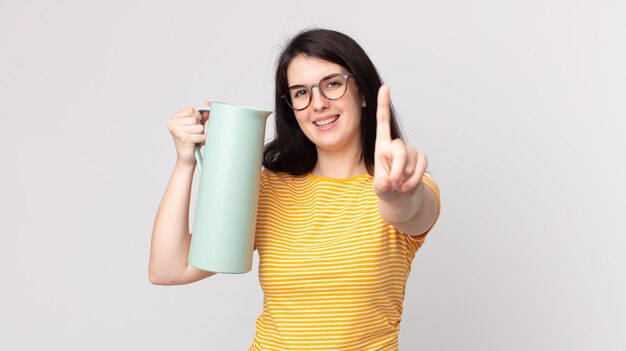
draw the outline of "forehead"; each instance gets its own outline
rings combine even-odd
[[[340,65],[335,63],[318,58],[302,55],[298,55],[289,63],[287,70],[287,78],[289,86],[297,84],[310,84],[315,83],[324,77],[330,74],[337,73],[346,74],[347,70]]]

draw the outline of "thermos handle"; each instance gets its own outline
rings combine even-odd
[[[197,143],[195,146],[195,157],[197,161],[200,172],[202,169],[202,159],[203,161],[202,155],[200,149],[200,147]],[[201,107],[195,108],[199,111],[210,111],[210,107],[208,107],[204,106],[206,107]]]

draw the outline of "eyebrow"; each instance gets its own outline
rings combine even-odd
[[[340,73],[336,72],[338,73],[331,73],[323,77],[317,82],[315,83],[318,83],[327,78],[331,76],[338,75],[344,75],[348,73]],[[299,84],[295,84],[288,87],[288,89],[291,89],[297,87],[306,87],[310,88],[311,85]]]

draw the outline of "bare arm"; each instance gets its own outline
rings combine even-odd
[[[412,235],[420,235],[427,232],[434,224],[437,219],[439,211],[438,189],[436,183],[425,184],[424,179],[418,186],[413,195],[399,201],[389,203],[379,200],[379,211],[383,220],[392,225],[402,232]]]
[[[195,166],[183,164],[177,162],[162,200],[155,219],[152,235],[149,269],[149,279],[153,284],[164,285],[177,285],[191,283],[216,274],[192,267],[187,262],[189,251],[191,236],[189,232],[189,208],[191,188]]]
[[[178,112],[168,121],[168,128],[174,138],[178,154],[177,161],[156,215],[152,235],[149,266],[149,279],[153,284],[164,285],[178,285],[191,283],[216,274],[192,267],[187,263],[191,238],[189,231],[189,211],[191,188],[196,163],[194,153],[194,146],[205,141],[204,130],[203,126],[208,118],[208,114],[201,114],[192,107]]]

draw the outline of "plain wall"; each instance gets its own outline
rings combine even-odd
[[[438,223],[414,261],[407,288],[400,337],[400,350],[626,350],[626,254],[625,120],[626,116],[626,6],[623,1],[517,0],[383,2],[341,1],[288,2],[198,1],[168,2],[140,1],[0,1],[0,350],[246,350],[254,337],[255,321],[263,307],[257,272],[258,256],[252,272],[242,275],[219,275],[187,286],[169,287],[150,285],[147,274],[151,231],[154,217],[174,164],[176,152],[165,123],[176,110],[212,99],[272,109],[274,63],[285,40],[305,27],[316,26],[339,30],[354,37],[369,53],[390,89],[408,141],[429,157],[430,171],[442,190],[442,212]],[[269,118],[268,138],[272,136],[273,118]]]

